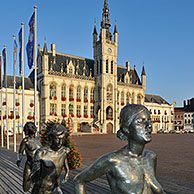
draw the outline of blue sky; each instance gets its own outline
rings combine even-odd
[[[178,106],[182,106],[182,100],[194,97],[193,75],[194,73],[194,0],[188,0],[108,0],[110,12],[111,26],[112,32],[116,19],[119,36],[118,59],[118,65],[125,65],[125,61],[130,61],[133,68],[134,64],[140,76],[143,63],[144,61],[147,77],[147,84],[146,93],[160,95],[170,103],[176,100]],[[13,74],[13,40],[12,35],[15,34],[18,41],[18,33],[23,21],[25,25],[24,40],[26,45],[28,37],[28,33],[29,29],[27,25],[32,14],[34,5],[38,5],[37,16],[38,31],[37,34],[37,42],[43,47],[45,36],[47,42],[47,46],[50,51],[50,44],[55,42],[57,52],[65,53],[93,59],[92,40],[92,36],[94,21],[96,20],[98,34],[100,29],[100,24],[102,17],[102,11],[104,0],[57,0],[53,1],[49,0],[21,0],[17,1],[13,0],[1,1],[0,19],[1,17],[0,44],[0,51],[5,43],[7,46],[7,61],[8,67],[7,74]],[[24,57],[25,69],[25,76],[29,75],[30,71],[27,66],[26,54]],[[18,57],[16,66],[18,67]],[[16,70],[18,76],[19,70]]]

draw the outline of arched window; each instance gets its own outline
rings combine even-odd
[[[66,97],[66,85],[64,83],[61,87],[61,97]]]
[[[135,95],[136,94],[132,93],[131,103],[134,104],[135,102]]]
[[[90,102],[93,103],[94,101],[94,88],[91,88],[90,95]]]
[[[122,107],[125,103],[124,102],[124,92],[121,92],[121,99],[120,99]]]
[[[108,85],[107,88],[107,101],[112,101],[112,85]]]
[[[119,103],[119,91],[117,91],[117,103]]]
[[[73,92],[74,88],[73,85],[70,85],[69,90],[69,95],[70,101],[73,101],[74,100],[73,96]]]
[[[106,112],[106,119],[108,120],[112,120],[113,118],[113,111],[111,107],[109,107],[111,106],[107,107]]]
[[[77,105],[77,116],[78,118],[81,117],[81,105]]]
[[[111,74],[113,74],[113,61],[111,61]]]
[[[81,101],[81,86],[78,86],[77,89],[77,101]]]
[[[127,92],[126,97],[126,104],[129,104],[129,92]]]
[[[56,83],[52,82],[50,85],[50,96],[51,98],[56,96]]]
[[[106,73],[108,73],[108,60],[106,60]]]
[[[86,105],[84,105],[84,117],[87,118],[88,116],[88,106]]]
[[[88,100],[88,88],[86,86],[84,89],[84,101],[87,100]]]
[[[137,99],[137,104],[141,104],[141,94],[138,94]]]
[[[69,113],[72,117],[73,115],[73,104],[69,104]]]

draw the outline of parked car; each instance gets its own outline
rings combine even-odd
[[[174,134],[176,133],[176,130],[173,129],[169,131],[169,133]]]

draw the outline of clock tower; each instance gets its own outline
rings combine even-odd
[[[97,32],[96,25],[94,25],[93,38],[94,71],[95,83],[95,105],[94,109],[96,121],[101,127],[101,131],[105,133],[109,132],[110,133],[116,132],[117,120],[118,115],[117,110],[117,61],[118,39],[117,24],[115,24],[113,35],[110,31],[111,24],[110,19],[108,4],[107,0],[105,0],[103,10],[102,16],[101,27],[99,37]]]

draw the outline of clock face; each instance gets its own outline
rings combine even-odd
[[[108,48],[108,53],[111,53],[112,51],[112,49],[110,48]]]

